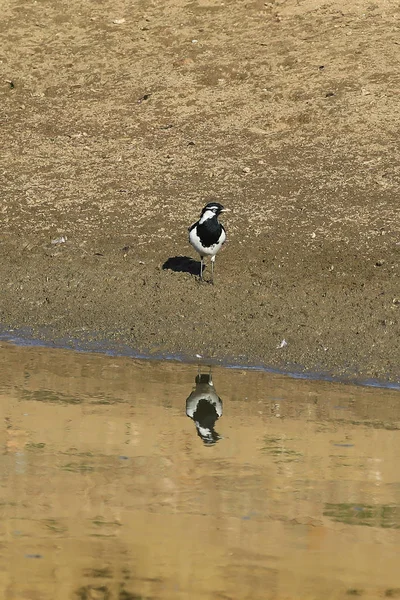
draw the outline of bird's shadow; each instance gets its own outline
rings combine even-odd
[[[190,257],[184,256],[175,256],[167,259],[162,266],[163,270],[171,270],[175,272],[185,272],[189,273],[193,275],[200,276],[201,263]]]

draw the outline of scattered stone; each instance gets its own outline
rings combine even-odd
[[[126,19],[124,18],[118,18],[120,19],[115,19],[111,22],[114,24],[118,25],[122,24],[126,22]]]
[[[65,243],[67,241],[67,237],[66,236],[62,236],[60,237],[55,239],[51,241],[51,244],[55,245]]]
[[[140,104],[144,101],[148,100],[151,97],[152,93],[147,93],[145,94],[137,100],[137,103]]]

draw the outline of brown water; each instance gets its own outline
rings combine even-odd
[[[55,350],[0,345],[0,389],[3,427],[1,433],[0,556],[0,598],[42,600],[316,599],[400,597],[400,392],[303,381],[256,372],[213,369],[214,385],[223,402],[223,414],[214,426],[222,438],[213,445],[205,445],[197,434],[195,423],[186,416],[186,399],[193,389],[198,367],[171,363],[157,363]]]

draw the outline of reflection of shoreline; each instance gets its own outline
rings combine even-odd
[[[211,371],[207,374],[202,374],[199,372],[195,379],[195,388],[186,400],[186,413],[194,422],[196,427],[197,433],[205,445],[214,445],[221,437],[214,429],[215,424],[222,414],[222,402],[217,394],[213,384]]]

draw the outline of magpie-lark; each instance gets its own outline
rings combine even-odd
[[[203,209],[199,220],[189,227],[189,241],[194,248],[199,254],[201,259],[200,274],[200,279],[203,280],[204,256],[211,256],[211,283],[213,283],[214,268],[215,256],[226,240],[226,235],[224,227],[218,220],[218,216],[223,212],[226,212],[230,209],[225,209],[222,205],[216,202],[209,202]]]
[[[214,429],[215,423],[222,414],[222,402],[215,390],[210,372],[209,374],[198,374],[195,379],[195,388],[186,400],[186,413],[195,423],[196,429],[199,436],[206,445],[211,445],[216,443],[221,437]]]

